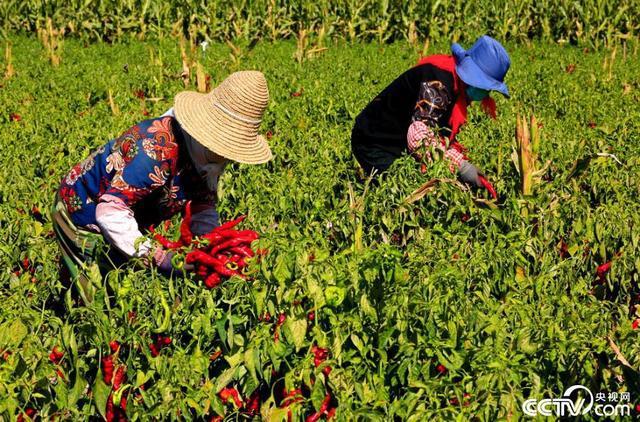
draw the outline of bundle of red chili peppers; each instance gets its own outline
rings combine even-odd
[[[184,262],[179,254],[175,256],[173,262],[174,268],[181,269],[184,263],[194,265],[196,274],[203,279],[205,286],[211,289],[220,284],[224,279],[236,276],[244,277],[244,270],[247,266],[246,259],[254,256],[255,252],[251,248],[251,243],[259,237],[254,230],[235,230],[234,227],[244,220],[244,215],[232,221],[223,224],[204,235],[195,238],[191,231],[191,202],[186,205],[185,215],[180,226],[180,238],[176,241],[172,241],[157,233],[156,234],[152,226],[150,230],[155,240],[159,242],[164,248],[171,250],[185,250]]]

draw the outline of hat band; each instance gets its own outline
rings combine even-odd
[[[236,119],[249,124],[255,124],[260,125],[262,120],[258,119],[253,119],[243,116],[232,111],[227,108],[220,103],[214,100],[213,105],[215,106],[229,116]]]

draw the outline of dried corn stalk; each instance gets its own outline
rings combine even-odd
[[[182,63],[182,69],[181,76],[185,88],[189,87],[190,79],[190,70],[189,59],[186,52],[185,45],[185,41],[184,37],[180,37],[180,48]]]
[[[539,183],[541,175],[545,172],[550,162],[547,162],[542,169],[536,169],[540,142],[540,134],[537,120],[534,115],[531,115],[528,123],[526,118],[518,115],[516,123],[516,144],[517,150],[513,153],[518,157],[513,157],[518,169],[521,179],[521,191],[524,196],[532,195],[535,185]]]
[[[111,89],[109,89],[108,92],[108,102],[113,115],[118,115],[119,113],[119,109],[113,97],[113,93]]]
[[[197,91],[203,93],[207,92],[207,88],[206,75],[204,71],[203,67],[200,63],[196,61],[195,66],[196,64],[196,83]]]
[[[54,30],[53,27],[51,18],[48,18],[46,24],[46,28],[38,28],[38,37],[42,43],[48,57],[53,66],[58,66],[62,60],[60,54],[62,47],[62,38],[64,34],[64,29]]]
[[[12,62],[12,47],[10,42],[9,41],[6,45],[5,52],[5,63],[6,63],[5,67],[4,78],[8,79],[15,75],[15,71]]]

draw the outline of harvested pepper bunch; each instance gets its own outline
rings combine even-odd
[[[244,271],[247,266],[246,259],[252,257],[256,254],[251,248],[251,243],[260,236],[254,230],[237,230],[233,228],[243,221],[246,217],[242,216],[217,227],[207,234],[197,237],[191,233],[191,202],[186,205],[185,215],[180,226],[180,238],[176,241],[172,241],[157,233],[151,228],[154,238],[165,248],[171,250],[180,250],[185,255],[175,254],[172,264],[177,269],[182,269],[185,263],[193,266],[197,275],[202,279],[206,287],[211,289],[219,285],[223,280],[235,276],[244,277]]]

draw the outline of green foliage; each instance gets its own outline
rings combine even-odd
[[[359,183],[348,140],[354,117],[377,92],[417,59],[415,52],[404,44],[330,44],[321,57],[299,63],[294,42],[259,43],[238,61],[229,57],[226,44],[213,44],[199,55],[214,85],[236,68],[264,70],[272,97],[262,130],[270,131],[275,160],[263,166],[230,165],[221,182],[221,220],[248,213],[245,225],[263,234],[259,245],[270,253],[254,266],[255,280],[232,279],[211,292],[192,278],[173,280],[133,268],[108,274],[90,307],[78,306],[60,280],[58,250],[47,213],[60,178],[90,151],[143,118],[144,109],[156,116],[170,108],[174,94],[183,88],[178,43],[169,40],[88,45],[67,39],[60,65],[53,69],[37,39],[13,37],[15,76],[2,82],[0,130],[0,348],[9,353],[0,362],[0,414],[7,420],[30,406],[45,418],[83,419],[104,412],[109,390],[101,379],[100,361],[115,338],[123,345],[118,359],[127,365],[127,416],[131,418],[194,418],[224,413],[239,416],[216,395],[226,385],[236,385],[244,399],[259,385],[268,386],[261,414],[287,419],[276,398],[279,389],[307,388],[310,396],[292,407],[296,419],[315,411],[329,388],[338,403],[338,420],[506,419],[518,414],[525,398],[558,397],[570,384],[581,383],[595,391],[638,391],[632,373],[622,369],[606,339],[610,335],[634,369],[640,366],[639,331],[632,330],[628,311],[639,281],[640,109],[640,73],[636,51],[591,51],[549,44],[507,47],[514,61],[507,79],[513,94],[511,101],[498,99],[498,121],[487,120],[474,106],[460,139],[470,150],[470,157],[494,183],[502,198],[496,210],[477,204],[476,194],[443,182],[417,202],[408,204],[403,200],[428,179],[452,177],[440,161],[421,174],[411,157],[400,159],[378,185]],[[516,114],[535,114],[541,124],[540,160],[553,162],[532,196],[521,200],[517,164],[511,160]],[[332,373],[327,378],[308,353],[313,345],[329,348]],[[155,330],[173,339],[156,358],[147,349]],[[604,284],[597,286],[596,266],[614,260]],[[55,344],[66,353],[60,365],[54,365],[47,356]],[[274,340],[274,319],[283,312],[286,316],[277,344]],[[111,113],[109,91],[121,113]],[[561,240],[568,246],[564,258],[558,251]],[[145,102],[134,95],[138,89],[146,94]],[[149,6],[159,17],[163,6]],[[55,10],[44,2],[40,13]]]
[[[19,31],[34,32],[45,25],[46,18],[52,18],[55,27],[63,29],[68,33],[95,40],[119,40],[127,36],[163,36],[170,32],[192,33],[215,40],[242,40],[265,39],[274,40],[311,34],[321,42],[326,37],[338,37],[350,40],[363,39],[382,42],[406,39],[413,43],[421,36],[432,40],[470,38],[483,33],[488,33],[502,39],[529,39],[535,37],[576,42],[588,42],[594,45],[615,42],[621,37],[628,39],[637,36],[640,25],[640,4],[633,0],[608,1],[604,0],[591,0],[578,2],[567,0],[516,0],[494,1],[477,0],[444,2],[436,0],[421,1],[355,0],[337,1],[323,0],[319,1],[257,0],[163,2],[144,0],[7,0],[0,3],[0,26],[7,32]]]

